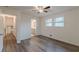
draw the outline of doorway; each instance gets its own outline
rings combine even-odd
[[[4,23],[4,33],[5,35],[12,32],[16,37],[16,17],[11,15],[3,15]]]
[[[31,36],[35,36],[36,34],[36,21],[37,20],[33,19],[31,21],[31,33],[32,31]]]
[[[16,41],[16,16],[12,15],[2,14],[0,14],[0,51],[3,51],[11,49],[9,48],[11,47],[12,48],[10,45],[15,45]]]
[[[16,16],[10,15],[3,15],[4,25],[4,32],[3,45],[3,51],[8,51],[6,52],[11,51],[17,50],[16,49]]]

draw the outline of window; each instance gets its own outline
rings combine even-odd
[[[57,17],[59,18],[51,19],[46,20],[46,26],[49,27],[53,27],[51,26],[56,27],[64,27],[64,17]]]
[[[54,21],[54,26],[57,27],[64,27],[64,17],[58,17],[60,18],[55,18]]]
[[[52,19],[48,19],[47,21],[46,19],[46,25],[47,27],[51,27],[52,25]]]

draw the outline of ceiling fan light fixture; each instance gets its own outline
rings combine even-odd
[[[42,13],[43,13],[43,10],[40,9],[39,12]]]
[[[51,7],[49,6],[34,6],[36,11],[39,13],[47,12],[46,13],[49,11],[45,11]]]
[[[35,6],[35,8],[38,12],[42,13],[43,11],[43,6]]]

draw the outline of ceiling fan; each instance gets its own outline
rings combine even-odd
[[[36,6],[34,7],[36,8],[31,11],[36,11],[38,13],[47,13],[49,8],[51,7],[49,6]]]

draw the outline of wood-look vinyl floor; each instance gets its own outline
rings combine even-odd
[[[4,52],[75,52],[79,51],[79,47],[78,47],[71,45],[60,42],[53,39],[48,38],[43,36],[36,36],[32,37],[30,39],[22,40],[20,44],[12,43],[13,41],[12,40],[8,40],[6,46],[8,47],[2,49],[4,49],[3,53]],[[12,41],[12,42],[11,43],[11,41]],[[15,48],[15,46],[16,46],[16,47]]]

